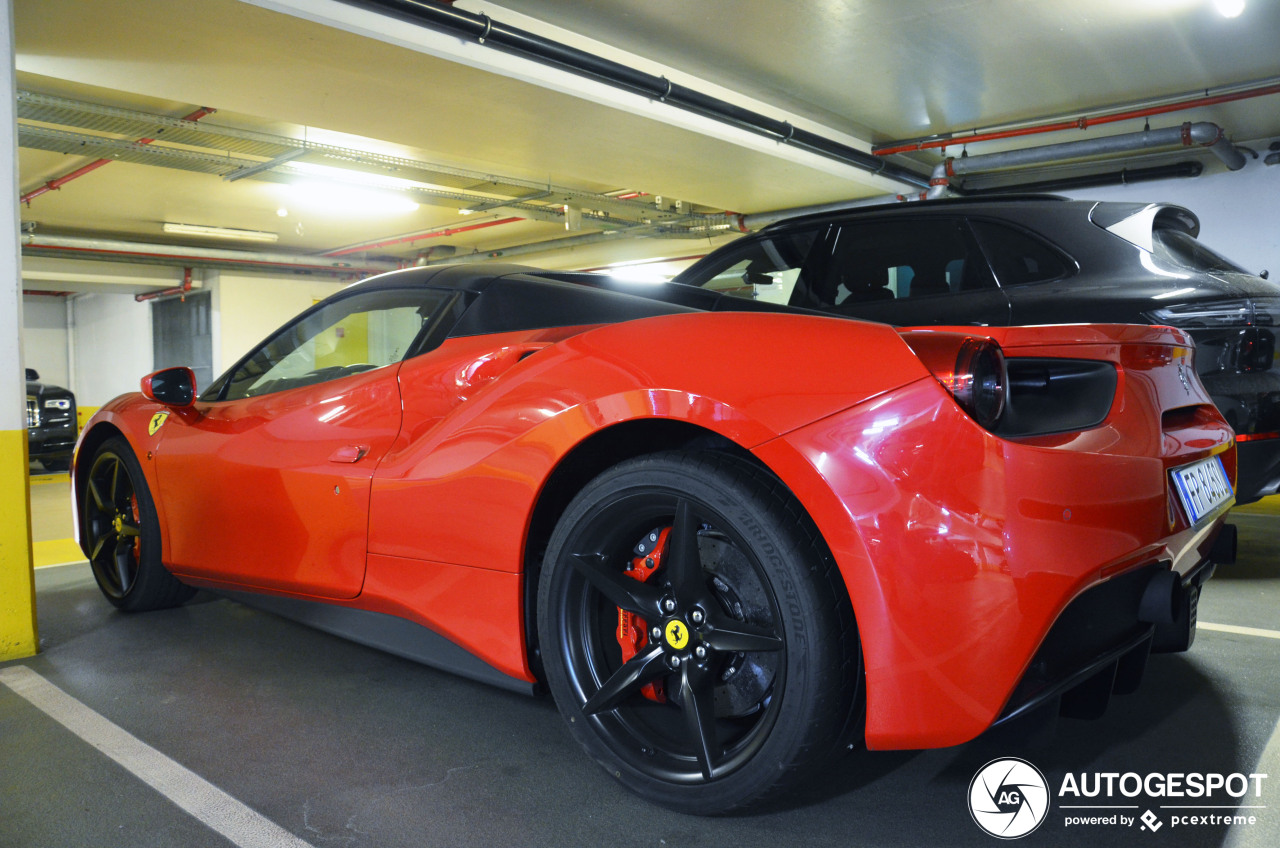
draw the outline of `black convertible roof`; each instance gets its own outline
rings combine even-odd
[[[467,302],[465,312],[448,335],[454,336],[601,323],[612,323],[657,315],[699,311],[774,312],[821,315],[810,310],[746,299],[702,288],[675,283],[638,283],[621,281],[607,276],[578,272],[555,272],[511,264],[417,266],[371,277],[344,290],[344,294],[378,289],[423,286],[439,289],[452,289],[463,294]]]

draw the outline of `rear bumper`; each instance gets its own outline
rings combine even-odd
[[[1133,570],[1092,588],[1075,599],[1056,620],[993,726],[999,726],[1039,711],[1084,719],[1100,718],[1113,694],[1129,694],[1139,688],[1149,653],[1185,651],[1194,640],[1200,587],[1214,574],[1215,562],[1206,559],[1185,575],[1179,575],[1176,601],[1160,622],[1144,620],[1144,595],[1155,588],[1152,581],[1168,571],[1167,564],[1156,564]]]
[[[824,486],[794,488],[830,546],[848,586],[862,640],[867,696],[866,743],[873,750],[942,747],[969,742],[1014,710],[1053,689],[1064,692],[1150,639],[1151,626],[1139,623],[1129,580],[1142,587],[1154,565],[1185,580],[1208,559],[1228,505],[1190,527],[1174,505],[1169,470],[1217,453],[1234,469],[1230,429],[1210,408],[1157,438],[1160,405],[1140,390],[1141,375],[1132,367],[1125,375],[1131,401],[1105,425],[1080,433],[1017,441],[1000,439],[980,428],[954,405],[936,381],[923,381],[790,434],[755,452],[789,481],[814,472],[835,495],[834,504],[815,499]],[[1064,641],[1087,626],[1065,612],[1096,588],[1111,600],[1104,625],[1080,652],[1057,657],[1038,675],[1030,669],[1050,634],[1061,629]],[[784,446],[803,458],[804,470],[782,452]]]

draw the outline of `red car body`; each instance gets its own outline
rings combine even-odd
[[[705,436],[736,446],[793,492],[834,556],[856,618],[865,672],[865,743],[873,750],[946,746],[965,743],[1017,709],[1015,693],[1071,602],[1123,575],[1154,568],[1201,582],[1230,500],[1192,524],[1174,490],[1170,470],[1217,455],[1235,481],[1234,438],[1194,374],[1192,343],[1182,330],[1144,326],[1065,326],[980,329],[1012,365],[1025,358],[1107,363],[1114,371],[1114,393],[1100,421],[1083,429],[1008,437],[984,428],[962,408],[916,351],[974,327],[905,332],[887,326],[802,314],[720,311],[713,307],[637,318],[456,335],[411,358],[315,384],[236,399],[167,406],[136,393],[115,399],[95,414],[81,438],[74,467],[83,545],[87,462],[106,437],[121,434],[138,457],[160,526],[164,566],[184,584],[227,592],[261,594],[383,614],[424,626],[481,661],[489,671],[471,675],[530,690],[539,680],[529,574],[565,501],[591,473],[647,444],[666,448]],[[424,286],[482,290],[492,278],[533,286],[516,269],[412,269],[353,287]]]

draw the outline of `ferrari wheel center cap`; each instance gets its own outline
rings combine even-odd
[[[689,644],[689,629],[687,624],[683,621],[679,619],[672,619],[665,624],[664,633],[665,641],[673,650],[682,650]]]
[[[112,523],[115,530],[118,533],[122,531],[124,522],[123,521],[123,517],[118,513],[114,518]]]

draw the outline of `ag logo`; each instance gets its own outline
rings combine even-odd
[[[166,421],[170,414],[167,410],[154,414],[150,420],[148,429],[149,435],[154,435]]]
[[[689,636],[687,627],[681,620],[670,620],[665,628],[665,637],[668,644],[675,650],[681,650],[687,645]]]
[[[976,824],[990,835],[1004,839],[1020,838],[1034,831],[1045,819],[1049,809],[1050,795],[1047,783],[1042,773],[1034,766],[1023,760],[1015,758],[1004,758],[991,761],[980,769],[971,781],[968,799],[970,812]]]

